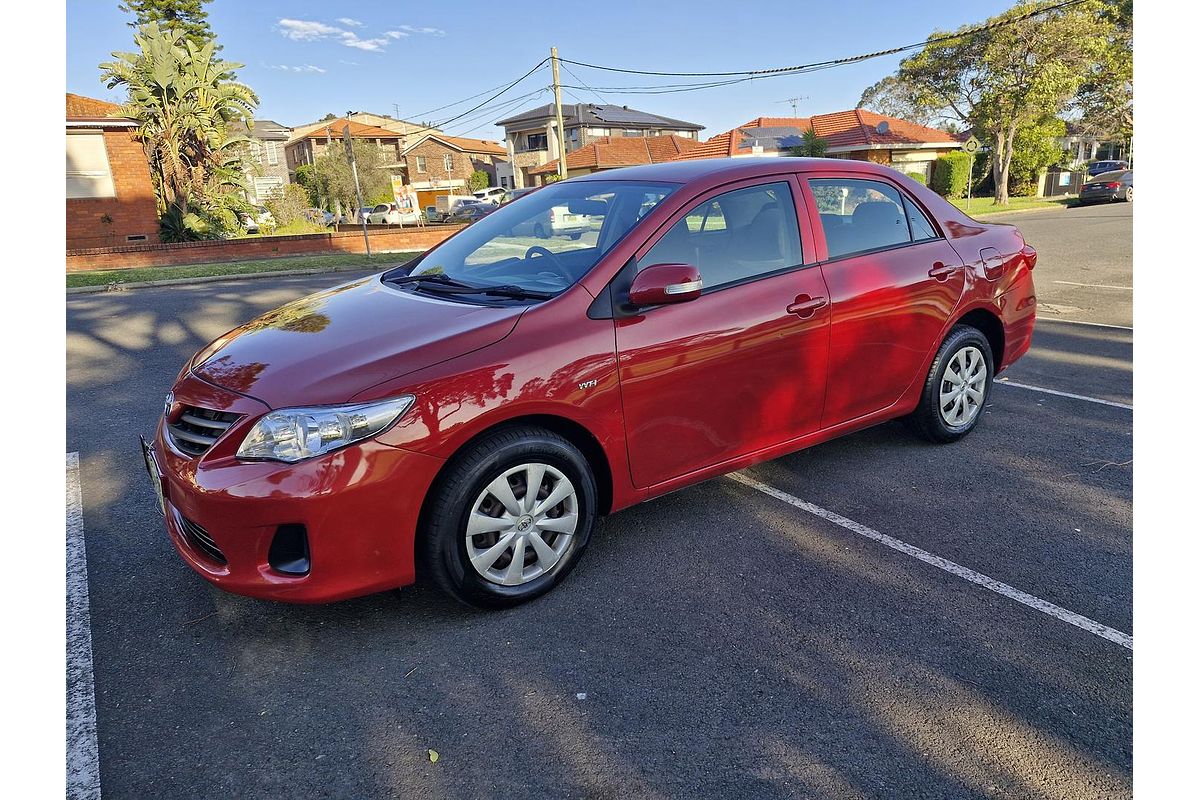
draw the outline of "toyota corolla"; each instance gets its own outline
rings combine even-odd
[[[145,455],[174,546],[193,570],[223,589],[257,597],[300,602],[324,602],[404,586],[423,576],[462,601],[489,608],[536,598],[562,581],[583,555],[597,517],[669,491],[898,417],[933,443],[960,441],[980,423],[995,375],[1027,352],[1035,323],[1034,252],[1014,226],[978,223],[899,171],[863,162],[818,159],[750,158],[688,161],[608,171],[547,186],[499,209],[405,265],[295,301],[221,336],[183,366]],[[526,232],[550,210],[561,209],[588,221],[582,230]]]

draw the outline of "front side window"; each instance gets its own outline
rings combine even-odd
[[[797,216],[789,183],[779,182],[736,190],[705,200],[686,213],[638,262],[639,268],[661,263],[685,263],[698,267],[706,290],[803,264]]]
[[[103,132],[97,131],[84,133],[69,133],[66,137],[66,195],[67,199],[88,198],[108,198],[116,195]]]
[[[476,286],[515,286],[528,291],[556,294],[572,285],[593,268],[608,251],[677,187],[673,184],[647,183],[620,181],[563,181],[527,194],[495,210],[424,256],[411,275],[441,275]]]
[[[810,179],[809,184],[818,208],[826,240],[829,258],[835,258],[851,254],[906,244],[912,241],[907,216],[900,193],[894,187],[882,182],[868,180],[835,178],[837,179]]]

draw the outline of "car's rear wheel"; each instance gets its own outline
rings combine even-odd
[[[549,238],[549,235],[545,228],[541,223],[535,224],[533,232],[536,237],[544,239]]]
[[[1132,202],[1133,196],[1132,187],[1126,189],[1124,201],[1128,202]]]
[[[481,439],[455,460],[434,487],[419,545],[422,570],[441,588],[463,602],[479,607],[496,608],[516,605],[546,593],[564,579],[585,550],[596,515],[596,483],[587,460],[572,443],[542,428],[522,426],[502,429]]]
[[[991,392],[993,372],[993,355],[987,338],[976,328],[958,324],[951,331],[935,355],[917,408],[906,420],[912,429],[925,438],[938,443],[947,443],[963,438],[978,425]]]

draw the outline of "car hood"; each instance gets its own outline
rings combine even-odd
[[[377,275],[305,297],[283,306],[223,335],[197,354],[191,371],[210,383],[258,399],[272,408],[342,403],[371,386],[490,345],[510,334],[525,307],[480,306],[444,300],[385,285]]]

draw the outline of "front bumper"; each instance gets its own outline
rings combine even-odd
[[[160,419],[153,445],[153,458],[162,477],[166,526],[172,542],[183,559],[199,574],[223,590],[253,597],[301,603],[329,602],[407,585],[415,579],[414,544],[421,504],[442,463],[441,459],[368,440],[316,458],[294,464],[240,461],[231,454],[258,414],[245,416],[208,452],[198,458],[176,449],[169,440],[165,422]],[[271,565],[268,554],[281,526],[304,526],[310,566],[306,575],[285,574]],[[214,395],[228,395],[233,406],[246,399],[204,386],[205,407],[212,407]],[[176,401],[190,405],[186,378],[175,390]]]

